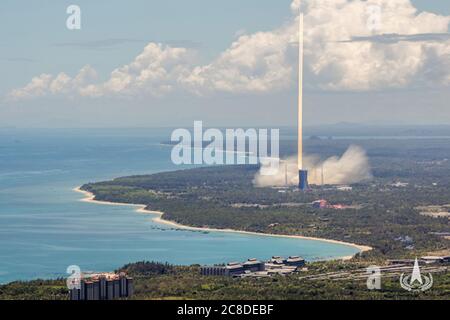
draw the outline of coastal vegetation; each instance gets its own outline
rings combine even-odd
[[[303,193],[293,188],[255,188],[252,180],[259,167],[249,165],[208,167],[146,175],[117,178],[110,181],[87,183],[81,189],[94,193],[95,200],[145,205],[147,209],[164,212],[162,218],[189,226],[239,230],[284,235],[298,235],[331,239],[371,246],[373,250],[359,254],[349,261],[327,261],[308,263],[307,269],[291,275],[257,279],[253,278],[238,279],[200,276],[199,265],[181,266],[152,262],[131,263],[121,268],[135,279],[135,299],[379,299],[450,299],[450,277],[448,271],[433,273],[434,287],[425,293],[410,293],[401,288],[398,277],[382,277],[382,290],[372,291],[367,290],[365,278],[336,280],[330,278],[311,280],[308,276],[347,271],[351,273],[371,265],[387,265],[387,260],[438,254],[449,250],[449,218],[423,215],[424,208],[445,208],[450,202],[450,180],[447,175],[450,170],[450,147],[446,140],[356,140],[313,140],[305,142],[307,152],[323,159],[343,152],[351,143],[357,143],[367,150],[371,163],[373,179],[364,183],[352,185],[352,189],[341,189],[329,185],[313,186],[310,191]],[[15,282],[0,286],[0,299],[68,299],[64,279]],[[312,201],[325,198],[329,204],[344,204],[340,210],[332,207],[318,208],[312,206]],[[296,146],[286,140],[281,150],[286,155],[291,154]]]
[[[153,299],[171,300],[175,299],[226,300],[296,300],[305,299],[309,300],[322,299],[353,300],[380,299],[396,299],[400,300],[421,299],[433,299],[448,300],[450,289],[450,276],[448,272],[433,275],[435,285],[428,291],[421,293],[411,293],[401,288],[398,277],[388,278],[383,278],[381,290],[368,291],[365,279],[348,281],[324,280],[307,280],[303,276],[321,273],[346,271],[367,266],[367,263],[359,260],[354,260],[350,262],[335,261],[308,263],[308,270],[287,276],[280,276],[258,279],[253,278],[237,279],[226,277],[216,277],[200,276],[199,266],[179,266],[150,262],[140,262],[126,265],[120,269],[134,278],[135,288],[135,293],[132,299],[140,300]],[[28,282],[14,282],[0,287],[0,299],[32,299],[61,300],[68,299],[66,285],[64,280],[37,280]]]
[[[232,166],[216,166],[147,175],[117,178],[111,181],[85,184],[82,189],[93,193],[96,200],[127,203],[143,204],[150,210],[164,212],[163,219],[190,226],[240,230],[263,233],[306,236],[331,239],[371,246],[375,249],[365,256],[390,258],[413,257],[449,247],[449,239],[438,235],[449,231],[449,219],[421,215],[417,207],[450,204],[448,171],[450,171],[450,148],[445,140],[433,140],[425,142],[413,140],[387,141],[366,140],[356,141],[368,151],[374,178],[369,182],[352,185],[352,191],[338,189],[333,186],[313,186],[309,192],[303,193],[291,188],[281,190],[277,188],[255,188],[252,181],[259,167],[250,165]],[[306,144],[307,152],[322,158],[345,151],[348,145],[357,142],[344,140],[312,140]],[[338,210],[334,208],[313,208],[311,202],[325,198],[330,204],[341,204],[345,207]],[[282,151],[288,155],[294,147],[289,141],[284,141]]]

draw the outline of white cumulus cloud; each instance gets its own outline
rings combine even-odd
[[[288,86],[292,79],[293,65],[287,58],[286,54],[288,50],[290,41],[293,36],[288,27],[284,27],[271,32],[260,32],[250,35],[243,35],[214,61],[209,65],[195,67],[188,77],[183,78],[182,82],[187,88],[196,92],[209,92],[213,91],[237,93],[246,92],[264,92],[282,89]]]
[[[146,93],[157,96],[166,94],[171,91],[177,86],[179,79],[189,73],[190,61],[192,57],[192,53],[189,49],[183,48],[174,48],[160,44],[150,43],[144,49],[142,53],[138,56],[129,64],[116,69],[111,74],[109,80],[100,84],[94,84],[81,89],[81,94],[85,96],[102,96],[111,94],[128,95],[133,94]]]
[[[23,87],[12,91],[8,94],[8,98],[12,100],[16,100],[29,99],[37,97],[41,97],[51,95],[64,95],[73,96],[81,94],[82,88],[90,82],[96,79],[97,75],[96,71],[88,65],[81,68],[77,75],[73,78],[62,72],[55,76],[48,74],[42,74],[39,76],[33,78],[30,83]]]
[[[283,25],[273,30],[242,35],[214,60],[204,65],[196,65],[192,49],[171,47],[166,45],[151,43],[130,63],[113,70],[106,82],[90,83],[81,75],[83,70],[73,79],[63,72],[56,76],[45,74],[33,78],[29,84],[10,93],[10,97],[17,99],[63,94],[93,97],[143,95],[161,96],[174,91],[184,91],[201,95],[219,92],[234,93],[267,93],[283,90],[295,84],[297,64],[298,15],[300,8],[305,16],[305,77],[306,85],[315,89],[337,91],[362,91],[431,86],[450,86],[450,38],[445,36],[449,30],[450,17],[427,12],[419,12],[409,0],[294,0],[291,5],[292,15]]]

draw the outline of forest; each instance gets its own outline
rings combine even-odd
[[[310,280],[300,278],[304,274],[311,274],[356,269],[368,264],[357,259],[350,262],[334,261],[309,263],[307,272],[261,279],[248,278],[238,279],[226,277],[213,277],[201,276],[199,272],[199,266],[175,266],[163,263],[141,261],[123,266],[117,271],[123,271],[134,278],[135,288],[135,293],[131,299],[138,300],[190,300],[194,299],[201,300],[323,300],[381,300],[385,299],[404,300],[424,299],[449,300],[450,284],[450,276],[448,272],[433,275],[435,285],[428,291],[420,293],[411,293],[402,289],[397,278],[383,278],[381,290],[368,291],[365,279],[354,281]],[[14,282],[0,287],[0,300],[11,299],[44,300],[68,300],[68,295],[64,278],[54,280],[38,280],[26,282]]]
[[[256,188],[253,184],[253,178],[259,167],[254,165],[214,166],[140,176],[122,177],[110,181],[86,184],[82,188],[95,194],[96,200],[143,204],[149,209],[165,212],[162,218],[190,226],[232,229],[267,233],[321,237],[372,246],[374,250],[369,255],[387,258],[413,257],[432,251],[448,249],[450,240],[435,234],[449,232],[449,219],[427,217],[420,214],[417,208],[421,206],[450,204],[448,171],[450,173],[450,147],[446,140],[433,139],[403,140],[397,139],[375,140],[332,140],[312,139],[305,144],[307,152],[324,159],[334,154],[342,154],[350,144],[358,144],[367,151],[373,176],[372,180],[352,185],[352,191],[343,191],[328,185],[314,186],[307,192],[298,192],[295,187],[281,191],[275,188]],[[327,208],[319,209],[311,207],[311,202],[325,198],[329,203],[350,206],[340,210]],[[282,151],[289,155],[295,146],[291,141],[284,141]]]

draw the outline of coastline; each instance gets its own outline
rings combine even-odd
[[[137,212],[145,214],[157,215],[152,220],[157,223],[171,226],[177,228],[189,230],[215,232],[234,233],[269,237],[288,238],[297,239],[318,241],[349,246],[356,248],[361,252],[366,252],[372,250],[372,247],[353,243],[336,240],[322,238],[301,236],[297,235],[287,235],[263,233],[239,230],[198,227],[183,225],[173,221],[162,219],[164,212],[150,210],[146,209],[147,205],[137,204],[131,204],[105,201],[95,200],[95,195],[92,193],[87,191],[81,190],[81,187],[77,187],[72,190],[86,196],[78,201],[104,205],[125,206],[135,207]],[[334,259],[337,260],[349,260],[353,258],[353,256],[345,256]]]

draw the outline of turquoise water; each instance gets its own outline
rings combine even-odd
[[[144,260],[167,262],[178,264],[209,264],[243,260],[250,257],[266,259],[273,255],[300,255],[309,260],[326,259],[354,254],[358,251],[353,247],[316,241],[267,237],[217,232],[204,233],[188,231],[176,231],[167,226],[154,223],[150,215],[138,214],[133,207],[92,204],[78,201],[84,196],[71,190],[84,183],[103,180],[126,175],[151,173],[179,169],[170,162],[170,147],[160,145],[159,141],[167,141],[170,132],[166,130],[106,130],[34,130],[0,129],[0,283],[18,280],[64,276],[68,265],[78,265],[85,271],[110,271],[126,263]]]

